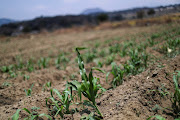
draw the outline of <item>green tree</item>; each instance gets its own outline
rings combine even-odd
[[[154,15],[155,14],[155,10],[153,9],[149,9],[147,13],[149,15]]]
[[[103,22],[108,20],[108,15],[104,13],[100,14],[97,16],[98,23],[99,22]]]
[[[139,11],[135,14],[137,14],[137,18],[142,19],[144,16],[144,11],[142,10],[140,11]]]

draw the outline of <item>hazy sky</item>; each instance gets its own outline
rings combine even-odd
[[[77,14],[81,13],[84,10],[88,8],[95,8],[97,7],[107,11],[121,10],[129,8],[147,6],[156,6],[174,4],[179,4],[180,0],[0,0],[0,18],[9,18],[18,20],[31,19],[41,16],[51,16],[58,15],[73,14]]]

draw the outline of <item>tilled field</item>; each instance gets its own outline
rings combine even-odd
[[[58,32],[46,33],[42,33],[35,35],[27,35],[19,37],[7,37],[1,38],[0,51],[0,65],[1,69],[0,76],[0,119],[4,120],[10,118],[19,108],[21,110],[19,119],[23,119],[29,116],[29,120],[34,115],[44,113],[48,115],[53,119],[62,119],[61,115],[57,114],[57,117],[52,111],[53,104],[47,106],[46,103],[47,98],[51,97],[50,90],[53,89],[57,89],[62,95],[68,81],[81,81],[81,76],[79,72],[77,52],[75,50],[76,47],[83,47],[88,48],[80,51],[88,75],[92,67],[97,67],[105,72],[93,71],[93,75],[100,79],[99,83],[106,91],[97,96],[96,103],[103,116],[104,119],[114,119],[140,120],[149,118],[151,116],[160,115],[166,119],[169,120],[177,118],[179,116],[172,109],[172,97],[171,93],[174,93],[173,73],[177,73],[178,69],[180,71],[180,23],[172,23],[170,24],[156,25],[140,27],[119,28],[100,30],[93,30],[82,32],[77,32],[58,34]],[[96,110],[88,106],[82,105],[77,96],[75,96],[74,100],[71,100],[70,113],[67,114],[65,109],[62,110],[65,119],[79,119],[83,116],[93,117],[93,115],[98,116],[98,114]],[[30,116],[23,108],[25,108],[34,113]],[[87,98],[82,95],[82,100],[88,100]],[[73,96],[77,91],[73,91]],[[54,100],[58,100],[57,96]]]

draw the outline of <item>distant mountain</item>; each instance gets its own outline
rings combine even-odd
[[[15,22],[15,20],[3,18],[1,18],[0,21],[0,26],[4,24],[6,24],[10,23]]]
[[[100,13],[104,13],[105,11],[99,8],[91,8],[93,9],[88,9],[84,10],[81,14],[83,15],[87,15]]]

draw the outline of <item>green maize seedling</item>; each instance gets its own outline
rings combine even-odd
[[[147,68],[148,55],[144,53],[142,53],[143,65],[144,63],[145,68]]]
[[[28,75],[24,75],[23,78],[25,80],[29,80],[30,78],[30,76]]]
[[[100,42],[96,42],[95,44],[95,48],[98,48],[100,46]]]
[[[114,61],[115,57],[112,53],[112,55],[108,56],[105,62],[106,65],[109,65]]]
[[[159,51],[159,52],[164,54],[168,57],[174,57],[179,54],[180,54],[180,46],[179,48],[180,44],[180,39],[178,38],[174,39],[168,39],[168,41],[156,50]]]
[[[76,48],[76,50],[78,57],[78,62],[80,71],[81,79],[82,77],[82,82],[74,81],[67,83],[71,86],[77,91],[80,99],[81,101],[81,94],[83,94],[87,99],[88,97],[88,100],[83,102],[87,105],[88,104],[90,104],[94,109],[95,107],[96,112],[102,117],[103,117],[96,104],[96,101],[95,100],[98,96],[98,91],[100,90],[105,91],[105,89],[100,86],[102,85],[98,84],[99,78],[93,77],[92,71],[95,70],[97,70],[103,72],[103,71],[97,68],[91,68],[91,70],[89,74],[89,78],[86,74],[86,69],[85,71],[83,60],[79,52],[79,50],[83,49],[85,48]]]
[[[8,72],[11,78],[15,78],[17,75],[15,72],[10,70],[9,72]]]
[[[148,39],[147,40],[150,45],[150,47],[151,47],[157,43],[153,40],[155,39],[150,39],[152,38]]]
[[[67,87],[66,88],[61,95],[57,89],[52,89],[51,92],[51,97],[46,100],[46,106],[53,106],[53,109],[51,111],[56,113],[55,116],[57,116],[59,114],[63,119],[64,115],[65,114],[69,114],[71,113],[69,109],[69,108],[71,104],[72,99],[73,101],[73,97],[71,93]],[[54,92],[57,96],[58,96],[59,100],[56,100],[53,95]],[[50,99],[51,101],[51,102],[49,105],[48,102]]]
[[[111,83],[114,89],[117,85],[118,86],[121,85],[123,82],[123,78],[125,71],[123,70],[121,70],[120,66],[117,66],[116,63],[113,62],[111,65],[112,65],[112,69],[110,73],[114,76],[114,78],[112,82]],[[106,77],[106,82],[107,80],[109,73],[108,73]]]
[[[134,76],[135,75],[143,71],[147,66],[148,55],[144,53],[141,54],[143,55],[138,55],[139,52],[136,50],[131,50],[129,53],[130,57],[130,61],[129,59],[128,63],[131,68],[131,72]]]
[[[132,72],[133,76],[134,75],[140,72],[139,70],[141,67],[141,62],[142,64],[141,58],[138,54],[138,51],[136,50],[131,50],[129,53],[130,57],[129,64],[133,66],[132,69],[133,67]]]
[[[32,111],[34,112],[30,112],[27,108],[22,109],[25,110],[28,114],[29,112],[29,116],[23,120],[39,120],[41,118],[42,120],[42,117],[46,117],[47,119],[52,120],[51,116],[48,115],[43,113],[42,114],[38,114],[38,112]]]
[[[64,66],[65,68],[65,66],[69,61],[69,60],[65,55],[63,52],[62,55],[61,53],[55,61],[55,64],[57,69],[60,69],[60,64],[62,63]]]
[[[33,86],[35,85],[33,84],[32,84],[30,89],[27,90],[25,89],[26,96],[31,96]]]
[[[152,116],[147,119],[148,120],[152,119],[150,118],[155,118],[159,120],[167,120],[161,116],[157,115],[156,116]]]
[[[92,62],[95,57],[96,59],[96,52],[92,52],[88,51],[85,55],[84,53],[84,56],[86,60],[87,63]]]
[[[79,119],[82,120],[99,120],[98,116],[95,116],[93,112],[90,113],[90,114],[86,116],[83,116]]]
[[[151,38],[152,40],[157,38],[161,36],[161,34],[152,34]]]
[[[122,47],[124,48],[120,51],[120,56],[123,57],[127,55],[126,47]]]
[[[1,67],[1,71],[4,73],[8,73],[10,70],[11,72],[14,67],[14,65],[10,65],[8,66],[3,66]]]
[[[21,69],[25,66],[24,65],[22,61],[22,58],[19,56],[16,57],[17,61],[17,65],[16,63],[15,68],[20,70]]]
[[[99,68],[102,68],[103,66],[103,62],[102,62],[99,60],[94,60],[96,64]]]
[[[104,57],[106,54],[105,50],[101,50],[103,51],[100,51],[99,55],[100,57]]]
[[[115,45],[110,47],[109,50],[110,55],[112,53],[116,53],[120,52],[120,48],[121,48],[120,44],[115,44]]]
[[[28,117],[23,120],[38,120],[43,118],[44,117],[49,118],[47,119],[52,120],[51,116],[48,115],[43,113],[41,114],[39,114],[36,112],[35,111],[31,112],[26,108],[23,109],[23,110],[27,112],[29,115]],[[19,120],[19,112],[22,110],[20,109],[19,108],[13,116],[12,115],[12,120]]]
[[[29,72],[35,71],[34,70],[34,64],[32,60],[33,59],[31,59],[27,61],[26,67]]]
[[[176,116],[176,117],[180,117],[180,92],[179,85],[180,71],[177,71],[177,75],[174,75],[173,78],[175,89],[175,91],[171,101],[172,103],[172,105],[173,111]]]
[[[22,109],[18,109],[14,115],[12,116],[12,120],[18,120],[19,118],[19,113],[21,110]]]
[[[43,85],[43,91],[44,91],[49,88],[51,88],[51,82],[47,82],[47,83]]]
[[[11,86],[11,83],[5,82],[2,84],[2,87],[7,87]]]
[[[38,60],[38,65],[41,70],[42,66],[43,68],[47,68],[48,66],[49,58],[40,58],[42,59]]]

